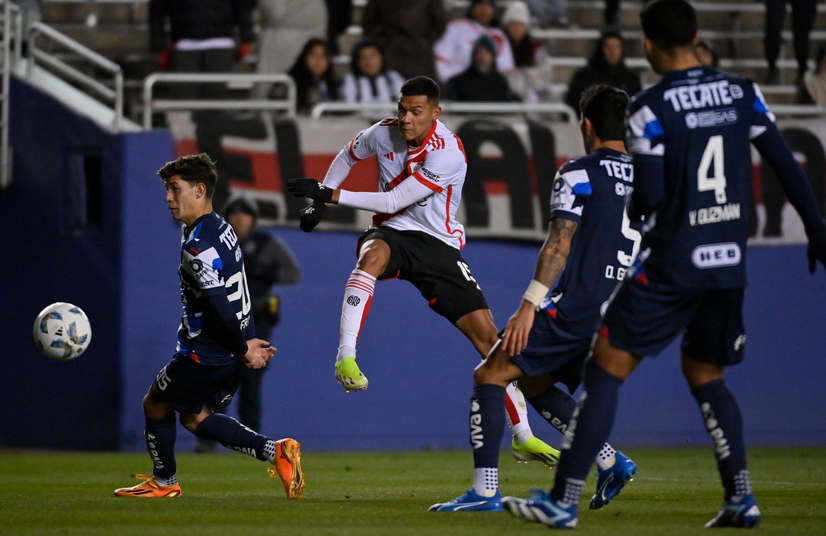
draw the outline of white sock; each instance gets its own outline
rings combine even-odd
[[[533,436],[527,416],[527,405],[523,394],[514,383],[510,383],[507,387],[505,396],[506,414],[507,422],[510,427],[512,435],[518,445],[524,444],[529,439]]]
[[[474,492],[483,497],[491,497],[495,495],[498,489],[498,468],[476,468],[474,474],[474,484],[473,486]]]
[[[269,439],[265,444],[263,451],[267,459],[270,463],[274,463],[276,452],[276,441]]]
[[[355,351],[356,343],[364,321],[369,310],[375,288],[376,278],[366,272],[356,269],[351,274],[345,287],[340,326],[340,344],[336,362],[348,357],[355,357]]]
[[[169,478],[165,479],[153,476],[156,483],[160,486],[166,487],[171,486],[178,483],[176,474]]]
[[[616,461],[616,450],[607,443],[605,443],[602,449],[599,453],[596,458],[596,463],[600,471],[603,471],[612,467]]]

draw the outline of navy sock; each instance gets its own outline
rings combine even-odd
[[[725,490],[726,500],[735,495],[741,495],[752,493],[748,476],[742,418],[736,400],[722,379],[709,382],[692,390],[693,395],[699,404],[705,425],[714,443],[715,453],[718,468]]]
[[[145,418],[145,438],[148,450],[154,466],[153,475],[160,479],[168,479],[174,476],[177,470],[174,448],[177,432],[177,425],[174,411],[162,419],[155,419]]]
[[[610,374],[595,363],[593,359],[588,359],[585,366],[584,389],[577,407],[567,429],[562,447],[560,460],[551,494],[554,500],[561,501],[565,499],[566,484],[570,487],[583,484],[598,453],[607,440],[614,422],[619,389],[622,384],[620,379]]]
[[[555,428],[564,434],[575,410],[577,405],[574,398],[557,387],[553,385],[549,390],[527,399],[534,409],[549,423]]]
[[[500,447],[505,427],[505,408],[504,404],[505,388],[494,384],[481,384],[474,386],[473,395],[471,399],[470,426],[470,442],[473,449],[475,468],[494,468],[498,467]]]
[[[259,434],[246,427],[232,417],[222,414],[216,413],[209,416],[198,425],[194,432],[197,437],[217,441],[226,447],[249,455],[263,461],[267,461],[264,448],[269,438]]]

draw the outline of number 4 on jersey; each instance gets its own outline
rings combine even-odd
[[[710,191],[714,191],[717,204],[724,204],[728,201],[725,190],[727,185],[724,170],[724,162],[723,139],[723,135],[717,135],[710,138],[702,156],[698,171],[698,190],[701,192]],[[712,160],[714,164],[713,171],[713,176],[709,176]]]

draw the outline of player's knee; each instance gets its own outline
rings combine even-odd
[[[493,384],[505,386],[513,379],[509,377],[507,368],[502,366],[502,362],[498,358],[493,351],[490,356],[481,363],[475,368],[473,377],[474,385],[487,384]]]
[[[193,433],[195,432],[195,430],[200,422],[196,415],[181,413],[180,416],[180,421],[181,425],[189,431]]]
[[[152,419],[161,419],[167,416],[171,410],[168,404],[155,400],[150,391],[148,392],[143,399],[143,407],[145,416]]]
[[[378,240],[372,240],[362,247],[357,264],[357,268],[370,274],[377,277],[383,273],[387,266],[390,258],[390,248],[385,242]]]
[[[707,383],[725,378],[725,368],[720,366],[695,360],[683,355],[681,362],[682,373],[691,389],[698,387]]]

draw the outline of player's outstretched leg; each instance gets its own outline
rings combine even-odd
[[[515,459],[521,463],[536,461],[541,462],[550,468],[555,466],[559,457],[559,451],[551,447],[541,440],[533,435],[528,419],[527,408],[524,395],[513,381],[507,387],[505,397],[505,404],[507,421],[511,429],[512,437],[512,452]]]
[[[272,478],[279,477],[282,481],[288,499],[301,499],[305,483],[300,461],[301,457],[300,444],[295,440],[288,438],[276,441],[253,431],[228,415],[215,413],[206,417],[191,430],[198,437],[217,441],[226,447],[249,455],[262,461],[267,461],[273,465],[267,470]]]
[[[504,402],[505,388],[495,384],[480,384],[475,386],[471,400],[470,425],[470,441],[474,451],[474,461],[475,471],[473,488],[455,499],[444,503],[436,503],[429,508],[430,511],[502,511],[501,495],[498,486],[498,469],[499,447],[503,436],[505,415]]]
[[[589,509],[600,509],[609,503],[612,499],[618,495],[626,483],[632,480],[632,476],[637,473],[637,468],[633,461],[622,453],[616,451],[606,442],[595,460],[598,469],[596,491],[589,505]],[[555,428],[564,434],[576,408],[576,402],[571,396],[555,386],[528,399],[532,406]]]
[[[132,487],[119,488],[114,491],[115,496],[130,497],[181,497],[181,488],[177,481],[176,470],[176,461],[174,447],[177,432],[175,414],[172,410],[165,415],[166,408],[155,404],[148,394],[144,401],[145,417],[145,439],[148,451],[153,463],[153,475],[136,474],[135,477],[144,481]],[[158,419],[150,418],[150,413],[156,416],[164,415]]]
[[[736,400],[727,387],[723,379],[717,379],[694,388],[692,392],[700,407],[704,422],[711,437],[714,442],[717,465],[725,491],[724,504],[718,515],[707,523],[705,527],[730,527],[751,528],[757,526],[761,519],[761,512],[752,492],[747,465],[745,445],[742,428],[742,417]]]
[[[357,268],[352,272],[345,288],[340,327],[340,342],[335,369],[336,380],[349,392],[367,389],[368,381],[366,377],[360,370],[355,360],[356,351],[355,346],[363,324],[369,312],[377,278],[364,271]]]

